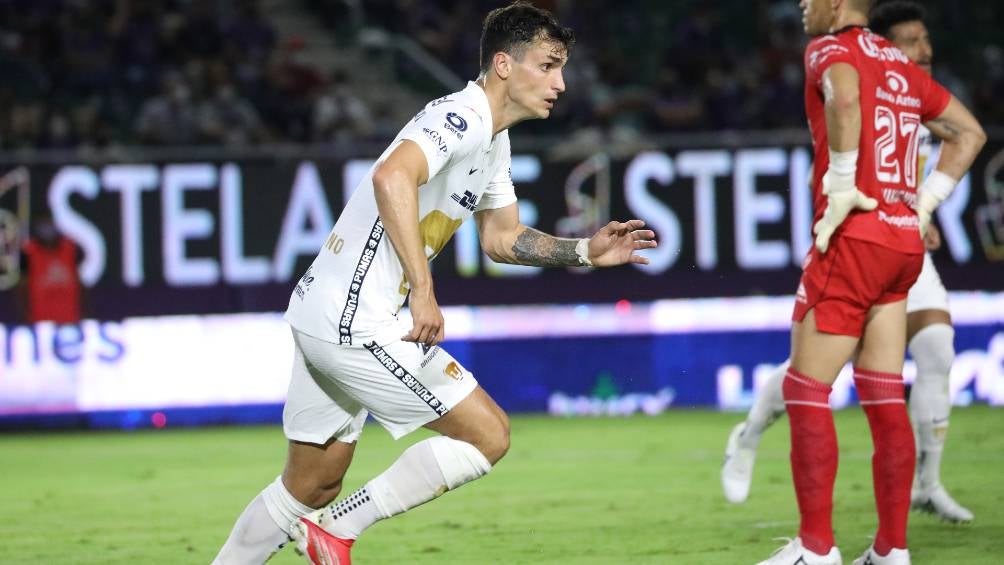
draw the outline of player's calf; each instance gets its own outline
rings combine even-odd
[[[910,424],[905,405],[902,375],[868,370],[855,366],[854,382],[869,424],[874,447],[873,466],[873,483],[879,519],[874,548],[884,554],[895,548],[906,549],[906,530],[910,501],[910,486],[915,466],[915,448]]]

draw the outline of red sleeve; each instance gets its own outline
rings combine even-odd
[[[948,105],[951,100],[951,93],[943,86],[931,77],[930,74],[918,68],[914,67],[922,85],[921,92],[922,96],[921,117],[925,122],[933,119],[940,115]]]
[[[805,64],[806,80],[820,88],[823,74],[830,66],[836,63],[847,63],[857,68],[856,60],[851,50],[835,36],[827,35],[812,40],[807,46],[805,56]]]

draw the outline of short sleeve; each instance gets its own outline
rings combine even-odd
[[[806,49],[805,56],[805,67],[806,79],[816,86],[820,87],[823,74],[834,63],[846,63],[857,67],[857,63],[851,50],[836,37],[828,35],[817,38],[810,42]]]
[[[917,67],[915,67],[921,89],[922,96],[921,105],[921,118],[924,122],[932,120],[938,117],[945,109],[951,101],[951,93],[943,86],[930,76],[930,74]]]
[[[398,137],[399,141],[406,139],[414,142],[421,148],[427,159],[430,179],[452,163],[457,162],[475,151],[479,145],[479,141],[484,135],[484,127],[479,116],[468,107],[443,98],[430,104],[413,118],[402,130]]]
[[[503,133],[505,137],[500,140],[505,145],[501,148],[501,157],[495,170],[478,204],[476,211],[480,211],[503,208],[516,202],[517,200],[511,175],[511,151],[507,135]]]

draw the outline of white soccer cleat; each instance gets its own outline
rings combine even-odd
[[[972,521],[974,517],[973,513],[953,499],[942,485],[939,484],[927,490],[916,489],[912,492],[911,501],[911,507],[915,510],[934,514],[945,521],[955,523],[964,523]]]
[[[737,504],[745,502],[748,497],[751,485],[752,476],[756,453],[756,449],[740,446],[740,439],[746,427],[745,421],[736,425],[732,430],[728,439],[724,460],[721,471],[721,480],[724,496],[729,502]]]
[[[839,549],[834,545],[826,555],[820,555],[803,547],[800,538],[795,538],[774,552],[767,560],[761,561],[756,565],[842,565],[842,559]]]
[[[900,549],[892,548],[886,556],[881,556],[876,553],[873,547],[869,547],[863,555],[853,561],[853,565],[910,565],[911,561],[908,549]]]

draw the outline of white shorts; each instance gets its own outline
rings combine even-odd
[[[947,291],[942,282],[929,253],[925,253],[922,268],[917,280],[908,292],[907,303],[907,313],[930,309],[949,311]]]
[[[444,415],[474,390],[477,384],[474,376],[439,346],[428,347],[409,342],[396,341],[381,347],[374,342],[365,345],[343,346],[320,340],[293,329],[295,348],[293,369],[283,416],[284,433],[291,440],[323,445],[332,438],[348,443],[357,441],[368,412],[396,439]]]

